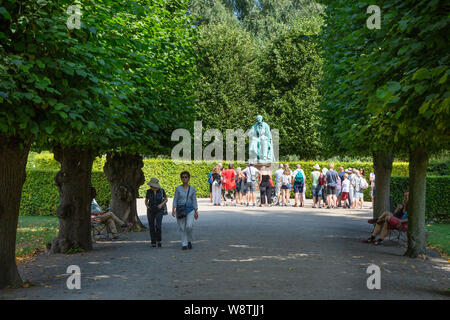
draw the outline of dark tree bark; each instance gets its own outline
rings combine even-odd
[[[65,253],[76,250],[92,250],[91,227],[90,217],[93,194],[91,183],[91,173],[94,157],[92,151],[66,147],[62,148],[58,147],[53,150],[55,159],[61,163],[61,170],[56,174],[55,181],[59,191],[59,205],[56,213],[59,219],[59,234],[46,246],[51,253]]]
[[[125,222],[129,222],[133,224],[133,229],[137,231],[145,229],[138,217],[136,205],[136,200],[138,196],[139,187],[146,181],[142,170],[143,166],[142,158],[140,155],[126,154],[121,155],[117,154],[107,154],[107,160],[104,167],[104,171],[109,182],[112,196],[110,207],[113,213]]]
[[[378,152],[373,154],[373,160],[375,172],[375,193],[373,213],[373,218],[378,218],[383,212],[391,210],[390,205],[390,181],[394,157],[392,154],[385,152]]]
[[[26,167],[27,157],[30,149],[31,141],[25,142],[18,137],[6,138],[0,135],[0,289],[8,287],[18,287],[23,283],[17,269],[15,256],[17,227],[22,189],[24,183],[26,178]]]
[[[428,154],[426,149],[420,147],[410,151],[409,168],[409,198],[407,207],[408,217],[408,248],[404,255],[414,258],[426,254],[426,240],[425,217],[426,203],[425,199],[426,193],[426,177],[428,162]]]

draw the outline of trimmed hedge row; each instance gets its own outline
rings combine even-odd
[[[59,195],[57,187],[54,180],[58,170],[27,169],[27,176],[23,187],[21,200],[20,211],[20,215],[45,216],[55,216],[59,201]],[[100,205],[105,208],[110,200],[110,189],[109,184],[103,172],[99,171],[93,171],[91,179],[92,184],[97,190],[98,194],[96,198]]]
[[[447,220],[450,219],[450,199],[448,195],[450,194],[450,176],[427,176],[426,187],[426,219],[431,220],[434,218]],[[409,189],[409,178],[402,176],[391,176],[391,192],[393,199],[394,206],[397,204],[402,202],[405,191]]]
[[[180,183],[179,174],[186,169],[191,173],[191,184],[197,187],[198,197],[209,197],[209,186],[207,180],[208,174],[216,163],[206,163],[176,164],[170,159],[143,159],[144,165],[143,171],[147,182],[152,176],[159,179],[162,186],[166,191],[169,197],[172,197],[175,187]],[[306,197],[311,198],[311,183],[310,174],[313,170],[313,166],[317,163],[321,168],[329,166],[329,162],[298,161],[300,162],[288,162],[292,170],[296,169],[296,164],[300,163],[307,177],[306,178]],[[53,159],[53,154],[40,154],[33,157],[33,166],[37,168],[44,169],[50,168],[55,169],[59,169],[59,163]],[[345,168],[355,167],[364,169],[366,173],[366,179],[368,180],[369,175],[373,170],[372,162],[335,162],[335,168],[342,166]],[[408,176],[408,163],[404,162],[394,162],[392,174],[400,176]],[[97,157],[93,165],[93,171],[102,171],[106,158],[104,157]],[[145,183],[140,189],[140,196],[143,198],[148,187]],[[370,188],[365,190],[364,197],[365,201],[370,201]],[[234,163],[236,169],[238,166],[245,168],[245,163]]]
[[[27,169],[27,178],[23,188],[20,215],[34,215],[51,216],[55,215],[59,200],[58,195],[58,191],[54,181],[57,170]],[[145,165],[144,170],[147,182],[153,176],[159,177],[161,186],[165,188],[169,197],[173,197],[174,187],[179,184],[179,173],[184,170],[190,171],[191,175],[191,182],[198,190],[198,197],[209,197],[209,187],[207,181],[207,175],[210,168],[196,165],[169,165],[164,161],[153,161],[151,169]],[[447,219],[450,215],[450,200],[448,196],[450,189],[450,176],[427,176],[426,215],[426,219],[441,218]],[[92,171],[92,184],[97,190],[98,194],[96,198],[100,205],[105,208],[108,204],[110,200],[110,191],[109,184],[103,172],[99,171]],[[408,177],[404,176],[391,176],[391,192],[393,196],[394,205],[401,202],[403,198],[403,194],[408,188]],[[144,197],[148,186],[145,185],[140,188],[140,197]],[[307,188],[307,198],[311,197],[310,187]]]

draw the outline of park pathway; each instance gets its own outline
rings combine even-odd
[[[182,251],[176,220],[169,215],[163,219],[163,248],[151,248],[148,232],[124,234],[121,241],[96,243],[92,252],[69,255],[40,255],[33,261],[19,267],[22,278],[37,284],[28,288],[0,290],[0,299],[347,299],[450,299],[450,263],[431,250],[427,260],[411,259],[401,256],[406,249],[392,240],[381,246],[362,243],[372,229],[367,220],[371,215],[368,202],[364,210],[322,209],[312,209],[310,199],[305,208],[281,207],[264,208],[246,207],[213,207],[207,199],[200,199],[199,220],[194,223],[194,248],[190,251]],[[66,286],[66,270],[69,265],[78,265],[82,270],[81,290],[68,290]],[[381,269],[381,290],[368,290],[366,283],[369,274],[365,273],[370,264],[377,264]],[[140,198],[138,205],[142,220],[146,222],[144,206]]]

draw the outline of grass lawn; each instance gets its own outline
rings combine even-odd
[[[57,217],[26,216],[19,216],[19,220],[18,225],[16,241],[16,257],[19,263],[26,261],[37,251],[45,249],[46,243],[51,241],[58,233],[59,222]]]
[[[432,224],[427,226],[427,230],[429,231],[428,240],[428,245],[432,247],[436,247],[437,248],[448,257],[450,256],[450,224]]]

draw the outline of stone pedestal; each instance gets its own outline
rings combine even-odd
[[[272,171],[272,163],[254,163],[253,166],[260,171],[264,168],[262,167],[266,167],[266,170],[268,170]]]

